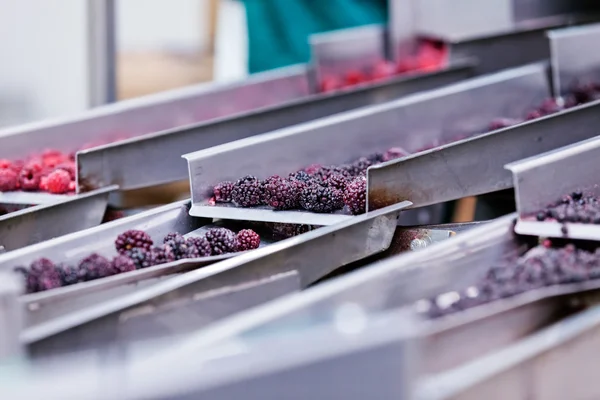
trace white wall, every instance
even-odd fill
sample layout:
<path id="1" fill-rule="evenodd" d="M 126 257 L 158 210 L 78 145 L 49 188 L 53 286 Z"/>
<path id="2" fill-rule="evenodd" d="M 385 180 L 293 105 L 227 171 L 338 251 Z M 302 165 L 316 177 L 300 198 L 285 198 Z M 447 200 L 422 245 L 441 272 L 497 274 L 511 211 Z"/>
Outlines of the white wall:
<path id="1" fill-rule="evenodd" d="M 86 5 L 85 0 L 62 0 L 58 1 L 38 0 L 0 0 L 0 125 L 12 124 L 61 115 L 76 113 L 86 108 L 88 96 L 87 62 Z"/>

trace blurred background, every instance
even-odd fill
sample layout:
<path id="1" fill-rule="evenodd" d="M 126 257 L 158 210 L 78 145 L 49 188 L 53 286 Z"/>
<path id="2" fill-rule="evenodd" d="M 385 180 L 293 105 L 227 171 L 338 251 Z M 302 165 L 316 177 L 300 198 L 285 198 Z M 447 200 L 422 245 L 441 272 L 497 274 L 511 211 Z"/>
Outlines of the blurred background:
<path id="1" fill-rule="evenodd" d="M 119 99 L 126 99 L 206 81 L 238 79 L 247 75 L 245 9 L 241 2 L 229 0 L 116 0 L 107 2 L 92 0 L 61 0 L 59 4 L 43 0 L 0 0 L 0 34 L 12 40 L 0 40 L 0 126 L 4 126 L 74 114 L 92 106 Z M 106 79 L 115 79 L 116 93 L 107 93 Z"/>

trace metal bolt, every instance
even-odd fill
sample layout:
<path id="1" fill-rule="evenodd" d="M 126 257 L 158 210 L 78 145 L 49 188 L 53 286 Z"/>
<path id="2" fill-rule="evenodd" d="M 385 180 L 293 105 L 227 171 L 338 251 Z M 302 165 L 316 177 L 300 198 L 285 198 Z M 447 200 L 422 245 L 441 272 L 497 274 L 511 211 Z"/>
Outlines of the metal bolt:
<path id="1" fill-rule="evenodd" d="M 416 238 L 418 239 L 413 239 L 410 244 L 410 247 L 412 251 L 416 251 L 417 250 L 426 248 L 429 245 L 430 241 L 431 240 L 421 239 Z"/>

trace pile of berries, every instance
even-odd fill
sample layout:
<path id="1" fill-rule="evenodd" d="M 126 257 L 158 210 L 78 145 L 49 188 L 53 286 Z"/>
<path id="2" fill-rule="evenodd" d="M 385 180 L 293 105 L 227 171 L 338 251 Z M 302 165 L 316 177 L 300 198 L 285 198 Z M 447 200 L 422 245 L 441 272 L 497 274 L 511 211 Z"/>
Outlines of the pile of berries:
<path id="1" fill-rule="evenodd" d="M 576 191 L 566 196 L 557 202 L 536 213 L 535 218 L 539 221 L 556 221 L 560 223 L 587 223 L 600 224 L 600 203 L 596 197 L 592 196 L 584 196 L 581 191 Z"/>
<path id="2" fill-rule="evenodd" d="M 83 259 L 75 266 L 62 263 L 57 264 L 46 258 L 42 258 L 32 262 L 29 269 L 22 267 L 15 268 L 25 277 L 27 294 L 93 280 L 184 259 L 191 259 L 255 249 L 260 246 L 260 236 L 252 230 L 248 229 L 241 230 L 237 233 L 225 228 L 211 228 L 204 236 L 186 238 L 181 234 L 173 232 L 166 235 L 161 246 L 157 246 L 146 232 L 139 230 L 129 230 L 119 235 L 115 241 L 115 245 L 118 255 L 111 260 L 94 252 Z"/>
<path id="3" fill-rule="evenodd" d="M 417 55 L 406 59 L 397 64 L 383 60 L 377 63 L 373 67 L 363 71 L 359 70 L 352 70 L 347 72 L 343 77 L 329 76 L 324 76 L 320 84 L 320 90 L 323 92 L 330 92 L 355 86 L 356 85 L 388 79 L 394 76 L 400 75 L 408 72 L 421 71 L 425 72 L 438 70 L 446 63 L 447 57 L 447 50 L 442 42 L 428 41 L 424 41 L 418 46 Z"/>
<path id="4" fill-rule="evenodd" d="M 75 189 L 76 167 L 73 155 L 68 155 L 56 150 L 48 150 L 39 155 L 34 156 L 24 160 L 20 160 L 12 161 L 4 159 L 0 159 L 0 192 L 7 192 L 20 190 L 27 191 L 45 191 L 54 194 L 62 194 L 73 193 Z"/>
<path id="5" fill-rule="evenodd" d="M 552 242 L 546 238 L 541 245 L 535 247 L 513 262 L 505 262 L 492 266 L 482 280 L 476 284 L 462 291 L 446 293 L 429 300 L 420 301 L 417 308 L 432 318 L 443 316 L 501 299 L 517 295 L 535 289 L 556 285 L 583 282 L 600 278 L 600 248 L 589 250 L 578 248 L 572 243 L 563 246 L 553 247 Z"/>
<path id="6" fill-rule="evenodd" d="M 291 173 L 288 177 L 272 176 L 263 181 L 253 176 L 245 176 L 234 182 L 229 181 L 221 182 L 214 187 L 212 203 L 233 203 L 240 207 L 268 206 L 275 210 L 286 210 L 301 209 L 318 213 L 329 213 L 346 208 L 352 215 L 363 214 L 366 210 L 366 171 L 368 167 L 374 165 L 406 155 L 401 149 L 393 148 L 384 153 L 376 153 L 366 157 L 362 157 L 348 164 L 325 166 L 313 164 L 301 170 Z"/>

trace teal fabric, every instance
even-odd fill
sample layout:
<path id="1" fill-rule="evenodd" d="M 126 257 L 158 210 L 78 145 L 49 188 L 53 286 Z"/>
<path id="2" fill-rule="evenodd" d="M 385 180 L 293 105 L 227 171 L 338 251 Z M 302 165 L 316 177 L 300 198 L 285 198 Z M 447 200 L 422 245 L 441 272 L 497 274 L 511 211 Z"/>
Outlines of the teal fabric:
<path id="1" fill-rule="evenodd" d="M 387 0 L 242 0 L 246 7 L 248 31 L 249 63 L 249 72 L 254 73 L 294 64 L 308 62 L 310 58 L 310 51 L 308 39 L 311 34 L 387 21 Z"/>

